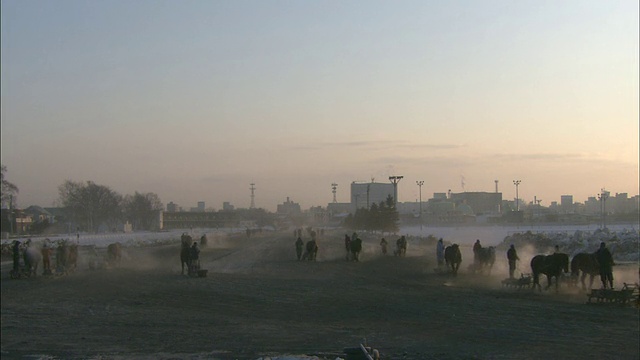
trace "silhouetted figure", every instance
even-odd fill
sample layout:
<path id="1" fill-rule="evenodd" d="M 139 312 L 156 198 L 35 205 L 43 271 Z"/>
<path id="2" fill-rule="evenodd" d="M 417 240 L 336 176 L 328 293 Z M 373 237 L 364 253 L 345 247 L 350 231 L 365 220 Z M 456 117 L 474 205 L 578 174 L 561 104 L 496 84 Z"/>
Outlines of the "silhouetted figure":
<path id="1" fill-rule="evenodd" d="M 49 239 L 45 239 L 45 241 L 41 250 L 43 265 L 43 274 L 46 275 L 51 274 L 50 263 L 50 258 L 52 250 L 49 244 Z"/>
<path id="2" fill-rule="evenodd" d="M 20 268 L 20 242 L 16 240 L 14 243 L 13 248 L 13 254 L 12 252 L 13 258 L 13 270 L 16 275 L 19 272 Z"/>
<path id="3" fill-rule="evenodd" d="M 198 246 L 197 242 L 193 242 L 193 243 L 190 249 L 190 253 L 189 257 L 190 263 L 190 269 L 191 269 L 190 273 L 193 273 L 199 270 L 200 265 L 199 260 L 199 256 L 200 250 Z"/>
<path id="4" fill-rule="evenodd" d="M 295 243 L 297 258 L 298 261 L 300 261 L 302 256 L 304 244 L 302 239 L 300 238 L 302 237 L 298 237 Z"/>
<path id="5" fill-rule="evenodd" d="M 387 254 L 387 247 L 388 243 L 387 242 L 383 237 L 380 242 L 381 250 L 382 254 L 385 255 Z"/>
<path id="6" fill-rule="evenodd" d="M 603 288 L 607 289 L 607 283 L 609 286 L 609 288 L 613 289 L 613 282 L 612 267 L 614 263 L 612 255 L 607 248 L 605 243 L 601 241 L 600 248 L 596 252 L 596 256 L 599 266 L 601 281 L 603 285 Z"/>
<path id="7" fill-rule="evenodd" d="M 344 245 L 345 243 L 346 255 L 346 261 L 349 261 L 350 257 L 350 253 L 351 249 L 350 245 L 351 239 L 348 235 L 349 234 L 345 234 Z"/>
<path id="8" fill-rule="evenodd" d="M 507 252 L 507 255 L 509 267 L 509 278 L 514 278 L 514 274 L 516 267 L 516 261 L 519 260 L 516 250 L 513 244 L 511 244 L 511 245 Z"/>
<path id="9" fill-rule="evenodd" d="M 479 239 L 477 239 L 473 246 L 474 260 L 474 264 L 476 264 L 476 266 L 479 262 L 479 254 L 480 250 L 482 247 Z"/>
<path id="10" fill-rule="evenodd" d="M 439 269 L 443 266 L 445 261 L 444 257 L 444 253 L 445 249 L 442 238 L 440 238 L 437 243 L 436 253 L 437 257 L 437 262 Z"/>
<path id="11" fill-rule="evenodd" d="M 208 240 L 206 234 L 203 234 L 200 239 L 200 246 L 203 248 L 207 246 Z"/>

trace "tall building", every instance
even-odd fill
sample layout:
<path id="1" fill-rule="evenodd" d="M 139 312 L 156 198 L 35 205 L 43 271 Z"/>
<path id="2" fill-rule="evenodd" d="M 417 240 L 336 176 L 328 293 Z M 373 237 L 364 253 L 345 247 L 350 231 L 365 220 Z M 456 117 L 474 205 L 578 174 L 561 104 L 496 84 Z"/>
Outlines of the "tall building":
<path id="1" fill-rule="evenodd" d="M 385 202 L 389 196 L 394 197 L 394 186 L 390 183 L 376 183 L 372 182 L 368 183 L 364 182 L 351 182 L 351 203 L 353 211 L 360 208 L 370 208 L 372 204 L 376 203 Z"/>
<path id="2" fill-rule="evenodd" d="M 561 211 L 567 213 L 572 213 L 573 211 L 573 204 L 574 206 L 573 200 L 573 196 L 571 195 L 561 195 L 561 199 L 560 203 Z"/>
<path id="3" fill-rule="evenodd" d="M 172 202 L 169 202 L 167 205 L 167 212 L 177 212 L 178 210 L 178 205 Z"/>
<path id="4" fill-rule="evenodd" d="M 199 201 L 197 204 L 197 208 L 199 212 L 204 212 L 205 210 L 205 202 L 203 201 Z"/>

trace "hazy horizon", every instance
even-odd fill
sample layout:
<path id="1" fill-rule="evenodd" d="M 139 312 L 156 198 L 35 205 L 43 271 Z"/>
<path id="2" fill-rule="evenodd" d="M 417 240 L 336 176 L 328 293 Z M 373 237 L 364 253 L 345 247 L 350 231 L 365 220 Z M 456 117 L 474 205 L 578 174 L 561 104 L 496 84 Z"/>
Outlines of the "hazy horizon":
<path id="1" fill-rule="evenodd" d="M 423 180 L 422 200 L 430 198 L 434 192 L 494 191 L 496 179 L 504 199 L 515 199 L 513 180 L 520 180 L 519 197 L 529 203 L 537 196 L 545 207 L 567 193 L 580 203 L 606 189 L 613 193 L 639 193 L 639 68 L 638 1 L 446 1 L 324 1 L 320 2 L 278 1 L 71 1 L 55 2 L 1 1 L 1 163 L 7 167 L 7 180 L 19 187 L 19 206 L 51 206 L 58 197 L 58 187 L 66 180 L 93 181 L 123 194 L 155 192 L 165 205 L 171 201 L 187 209 L 201 201 L 218 210 L 226 200 L 238 208 L 250 207 L 250 183 L 255 183 L 255 206 L 273 210 L 288 197 L 305 208 L 332 202 L 331 183 L 338 183 L 337 202 L 348 202 L 351 181 L 387 182 L 390 175 L 404 175 L 398 189 L 399 202 L 418 200 L 417 180 Z"/>

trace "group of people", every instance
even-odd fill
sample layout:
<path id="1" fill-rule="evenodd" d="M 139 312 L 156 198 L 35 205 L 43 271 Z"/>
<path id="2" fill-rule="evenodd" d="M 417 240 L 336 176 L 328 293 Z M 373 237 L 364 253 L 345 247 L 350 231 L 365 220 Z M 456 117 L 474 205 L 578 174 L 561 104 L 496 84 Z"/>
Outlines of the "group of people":
<path id="1" fill-rule="evenodd" d="M 293 232 L 297 237 L 295 244 L 297 259 L 299 261 L 307 260 L 310 261 L 315 261 L 317 256 L 318 248 L 317 242 L 316 240 L 317 234 L 314 230 L 309 230 L 309 234 L 311 238 L 305 245 L 302 239 L 302 231 L 303 230 L 299 229 Z"/>

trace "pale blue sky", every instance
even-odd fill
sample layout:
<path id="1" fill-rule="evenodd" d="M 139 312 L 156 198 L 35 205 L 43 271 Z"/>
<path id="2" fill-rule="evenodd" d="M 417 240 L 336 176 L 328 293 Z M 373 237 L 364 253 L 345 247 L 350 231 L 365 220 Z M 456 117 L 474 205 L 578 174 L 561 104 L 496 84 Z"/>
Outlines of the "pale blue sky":
<path id="1" fill-rule="evenodd" d="M 256 182 L 256 205 L 272 210 L 288 196 L 305 208 L 332 201 L 331 182 L 338 182 L 338 201 L 348 201 L 351 180 L 387 181 L 389 175 L 405 175 L 399 189 L 400 201 L 416 201 L 419 192 L 415 180 L 424 180 L 423 200 L 434 192 L 493 191 L 496 178 L 506 199 L 515 197 L 512 179 L 521 179 L 520 197 L 531 202 L 536 195 L 546 205 L 569 193 L 580 202 L 605 187 L 613 192 L 638 193 L 638 1 L 115 1 L 1 1 L 1 7 L 2 163 L 8 167 L 8 179 L 20 187 L 19 204 L 51 206 L 64 179 L 79 181 L 91 180 L 125 194 L 136 191 L 157 193 L 165 204 L 171 201 L 188 208 L 200 200 L 217 209 L 226 200 L 239 207 L 249 207 L 249 183 Z"/>

